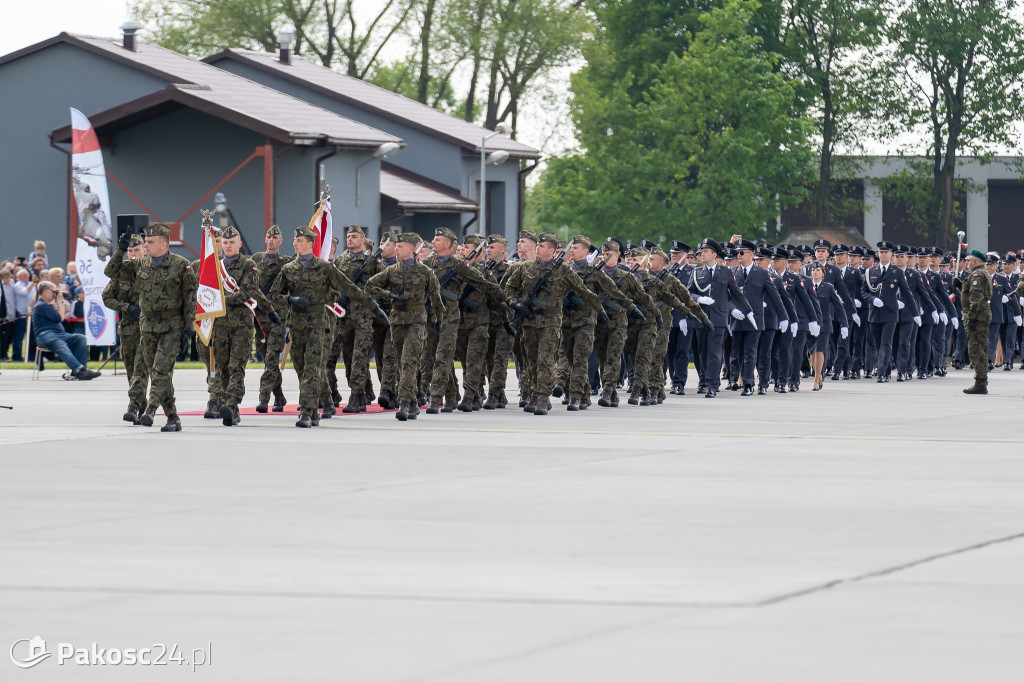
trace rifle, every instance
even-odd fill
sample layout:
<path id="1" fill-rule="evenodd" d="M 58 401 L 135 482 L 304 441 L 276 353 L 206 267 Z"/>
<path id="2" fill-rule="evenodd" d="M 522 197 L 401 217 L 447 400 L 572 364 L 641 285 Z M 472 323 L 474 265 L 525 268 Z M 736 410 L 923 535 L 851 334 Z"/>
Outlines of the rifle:
<path id="1" fill-rule="evenodd" d="M 484 247 L 485 243 L 481 241 L 465 260 L 458 263 L 447 272 L 439 281 L 441 296 L 451 301 L 459 301 L 459 296 L 452 291 L 448 290 L 448 285 L 454 281 L 457 275 L 461 273 L 461 269 L 474 259 Z"/>
<path id="2" fill-rule="evenodd" d="M 478 288 L 468 284 L 464 287 L 459 299 L 459 306 L 469 311 L 476 311 L 479 307 L 479 303 L 467 297 L 474 291 L 479 291 Z M 480 272 L 485 273 L 494 266 L 488 263 L 494 263 L 493 259 L 492 261 L 486 261 L 483 266 Z M 474 250 L 466 261 L 468 266 L 472 266 L 471 262 L 478 250 Z"/>
<path id="3" fill-rule="evenodd" d="M 381 243 L 376 251 L 371 254 L 371 258 L 364 260 L 359 267 L 353 274 L 352 281 L 357 287 L 369 262 L 377 262 L 385 246 L 390 243 L 390 239 L 386 239 Z M 375 319 L 383 324 L 389 324 L 389 318 L 377 301 L 373 301 L 374 305 L 373 315 Z M 344 308 L 349 309 L 350 305 L 350 300 L 348 296 L 343 296 L 336 301 Z"/>
<path id="4" fill-rule="evenodd" d="M 516 311 L 506 330 L 512 335 L 517 336 L 521 333 L 524 319 L 531 319 L 535 316 L 532 307 L 542 310 L 547 309 L 547 303 L 538 298 L 541 291 L 546 289 L 549 277 L 564 261 L 568 249 L 564 249 L 553 257 L 553 267 L 545 272 L 539 277 L 528 295 L 510 306 Z"/>
<path id="5" fill-rule="evenodd" d="M 585 302 L 569 290 L 564 296 L 563 301 L 563 308 L 564 312 L 569 313 L 572 309 L 581 310 L 586 306 Z M 591 269 L 586 272 L 580 277 L 585 284 L 591 276 L 597 271 L 603 268 L 607 262 L 609 257 L 607 254 L 597 263 L 593 263 Z M 608 314 L 602 306 L 598 313 L 598 317 L 599 321 L 604 322 L 609 320 Z"/>

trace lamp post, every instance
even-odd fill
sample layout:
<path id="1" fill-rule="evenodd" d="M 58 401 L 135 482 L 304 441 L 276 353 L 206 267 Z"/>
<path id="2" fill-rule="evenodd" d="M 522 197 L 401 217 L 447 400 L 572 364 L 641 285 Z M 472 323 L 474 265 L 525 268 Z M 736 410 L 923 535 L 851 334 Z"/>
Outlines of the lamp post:
<path id="1" fill-rule="evenodd" d="M 380 160 L 391 156 L 401 148 L 401 144 L 394 142 L 390 142 L 382 144 L 375 149 L 371 157 L 356 167 L 354 188 L 355 196 L 355 206 L 359 206 L 359 178 L 362 167 L 375 160 Z"/>
<path id="2" fill-rule="evenodd" d="M 486 165 L 498 165 L 505 162 L 509 157 L 508 151 L 497 151 L 488 156 L 486 152 L 486 145 L 488 140 L 500 134 L 507 136 L 511 134 L 511 130 L 507 123 L 501 122 L 496 125 L 496 130 L 482 138 L 480 157 L 480 180 L 479 201 L 478 234 L 482 235 L 486 233 L 487 227 L 485 223 L 487 218 L 486 207 L 487 198 L 486 177 Z"/>

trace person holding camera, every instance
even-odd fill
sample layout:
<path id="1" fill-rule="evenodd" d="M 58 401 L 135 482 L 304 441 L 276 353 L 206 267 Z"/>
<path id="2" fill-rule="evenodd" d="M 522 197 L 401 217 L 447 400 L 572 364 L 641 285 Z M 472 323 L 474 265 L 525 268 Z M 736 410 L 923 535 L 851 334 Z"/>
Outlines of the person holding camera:
<path id="1" fill-rule="evenodd" d="M 43 281 L 38 286 L 38 298 L 33 311 L 33 324 L 37 344 L 41 347 L 56 353 L 68 366 L 73 377 L 80 380 L 90 380 L 101 375 L 98 371 L 90 370 L 86 365 L 87 340 L 83 334 L 72 334 L 64 330 L 63 323 L 68 317 L 69 307 L 58 297 L 57 286 L 49 281 Z"/>

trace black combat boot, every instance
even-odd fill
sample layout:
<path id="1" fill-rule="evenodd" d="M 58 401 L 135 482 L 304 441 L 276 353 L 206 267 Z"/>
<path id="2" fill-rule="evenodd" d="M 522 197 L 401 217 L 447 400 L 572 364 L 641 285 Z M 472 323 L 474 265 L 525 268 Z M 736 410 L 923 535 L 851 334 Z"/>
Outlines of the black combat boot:
<path id="1" fill-rule="evenodd" d="M 299 419 L 295 423 L 295 427 L 306 428 L 310 428 L 312 425 L 311 419 L 307 413 L 304 412 L 300 414 Z"/>
<path id="2" fill-rule="evenodd" d="M 269 396 L 260 394 L 259 401 L 256 407 L 256 411 L 261 414 L 265 414 L 268 413 L 269 407 Z"/>
<path id="3" fill-rule="evenodd" d="M 207 403 L 203 417 L 207 419 L 214 419 L 220 417 L 220 404 L 211 398 Z"/>
<path id="4" fill-rule="evenodd" d="M 639 405 L 642 391 L 639 387 L 635 387 L 632 391 L 627 401 L 631 405 Z"/>
<path id="5" fill-rule="evenodd" d="M 328 419 L 333 418 L 334 415 L 337 414 L 337 408 L 335 408 L 333 404 L 327 404 L 322 411 L 321 418 L 324 419 Z"/>
<path id="6" fill-rule="evenodd" d="M 419 406 L 414 403 L 410 403 L 408 407 L 408 412 L 407 412 L 409 420 L 415 420 L 421 412 Z"/>
<path id="7" fill-rule="evenodd" d="M 161 432 L 180 432 L 182 428 L 180 420 L 177 414 L 168 414 L 166 424 L 161 428 Z"/>
<path id="8" fill-rule="evenodd" d="M 149 427 L 153 425 L 157 407 L 150 405 L 146 409 L 143 415 L 139 418 L 139 422 L 141 425 Z"/>
<path id="9" fill-rule="evenodd" d="M 396 413 L 396 419 L 405 422 L 408 418 L 408 403 L 404 401 L 401 401 L 398 406 L 398 409 Z"/>
<path id="10" fill-rule="evenodd" d="M 274 404 L 272 408 L 272 412 L 282 412 L 287 405 L 287 402 L 282 390 L 278 388 L 273 390 L 274 398 Z"/>
<path id="11" fill-rule="evenodd" d="M 534 412 L 539 402 L 538 398 L 531 396 L 528 400 L 526 406 L 523 408 L 525 412 Z"/>
<path id="12" fill-rule="evenodd" d="M 651 406 L 651 398 L 649 389 L 646 388 L 641 390 L 639 398 L 639 406 Z"/>
<path id="13" fill-rule="evenodd" d="M 498 406 L 497 404 L 498 409 L 503 409 L 508 405 L 508 400 L 504 392 L 501 392 L 498 397 Z"/>
<path id="14" fill-rule="evenodd" d="M 225 404 L 220 406 L 218 412 L 224 426 L 231 426 L 235 425 L 234 418 L 234 413 L 232 407 L 229 405 Z"/>
<path id="15" fill-rule="evenodd" d="M 977 394 L 984 395 L 988 393 L 987 389 L 987 385 L 975 383 L 971 388 L 963 389 L 963 393 L 968 394 Z"/>
<path id="16" fill-rule="evenodd" d="M 570 398 L 567 408 L 566 407 L 567 411 L 578 411 L 580 408 L 580 403 L 579 399 L 575 398 Z"/>
<path id="17" fill-rule="evenodd" d="M 604 407 L 612 407 L 612 392 L 606 389 L 602 393 L 598 400 L 598 405 Z"/>
<path id="18" fill-rule="evenodd" d="M 441 409 L 441 413 L 452 413 L 458 403 L 458 396 L 454 399 L 450 398 L 446 399 L 442 408 Z"/>
<path id="19" fill-rule="evenodd" d="M 579 410 L 585 410 L 592 405 L 591 400 L 588 396 L 587 398 L 581 399 L 579 406 Z"/>
<path id="20" fill-rule="evenodd" d="M 373 403 L 377 398 L 377 396 L 373 390 L 372 387 L 368 387 L 364 394 L 363 409 L 360 411 L 365 411 L 366 406 Z"/>
<path id="21" fill-rule="evenodd" d="M 342 413 L 349 414 L 360 412 L 365 400 L 364 394 L 352 393 L 347 404 L 341 409 Z"/>
<path id="22" fill-rule="evenodd" d="M 617 390 L 613 389 L 612 393 L 611 402 L 610 401 L 611 407 L 618 408 L 620 403 L 618 393 L 617 395 Z"/>
<path id="23" fill-rule="evenodd" d="M 483 406 L 483 393 L 477 393 L 473 400 L 472 405 L 472 411 L 479 411 Z"/>
<path id="24" fill-rule="evenodd" d="M 130 422 L 133 424 L 138 424 L 139 416 L 139 411 L 133 406 L 129 405 L 128 409 L 123 416 L 123 421 Z"/>
<path id="25" fill-rule="evenodd" d="M 543 400 L 538 400 L 537 403 L 532 411 L 535 415 L 547 415 L 551 408 L 551 404 L 549 400 L 545 399 Z"/>
<path id="26" fill-rule="evenodd" d="M 530 398 L 528 395 L 520 394 L 519 408 L 525 408 L 525 407 L 528 403 Z"/>
<path id="27" fill-rule="evenodd" d="M 460 404 L 458 405 L 458 409 L 463 412 L 473 412 L 473 399 L 464 398 Z"/>
<path id="28" fill-rule="evenodd" d="M 498 404 L 498 398 L 494 395 L 490 395 L 487 400 L 483 405 L 483 409 L 488 410 L 493 410 L 497 408 Z"/>
<path id="29" fill-rule="evenodd" d="M 426 410 L 426 414 L 438 414 L 441 410 L 441 405 L 440 401 L 431 400 Z"/>
<path id="30" fill-rule="evenodd" d="M 331 388 L 331 399 L 334 407 L 339 407 L 342 401 L 342 397 L 339 391 L 336 386 Z"/>
<path id="31" fill-rule="evenodd" d="M 320 421 L 321 417 L 320 411 L 318 409 L 314 409 L 310 415 L 310 421 L 312 426 L 317 427 L 320 425 Z"/>

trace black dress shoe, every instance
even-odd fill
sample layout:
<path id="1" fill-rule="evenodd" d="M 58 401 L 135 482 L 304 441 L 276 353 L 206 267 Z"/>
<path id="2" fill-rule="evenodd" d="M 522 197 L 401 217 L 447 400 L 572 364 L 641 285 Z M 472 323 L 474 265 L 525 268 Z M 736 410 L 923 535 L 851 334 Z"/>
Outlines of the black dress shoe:
<path id="1" fill-rule="evenodd" d="M 780 385 L 776 385 L 774 388 L 774 392 L 781 394 L 785 394 L 787 392 L 784 386 Z"/>
<path id="2" fill-rule="evenodd" d="M 759 387 L 757 393 L 760 397 L 760 395 L 766 395 L 767 393 L 766 389 L 763 387 Z"/>
<path id="3" fill-rule="evenodd" d="M 715 398 L 718 392 L 714 389 L 708 389 L 705 394 L 705 398 Z"/>
<path id="4" fill-rule="evenodd" d="M 705 386 L 698 386 L 697 393 L 698 395 L 702 395 L 706 393 L 706 389 L 707 390 Z"/>
<path id="5" fill-rule="evenodd" d="M 742 391 L 741 396 L 749 396 L 753 395 L 754 391 L 752 386 L 744 386 L 743 390 Z"/>

